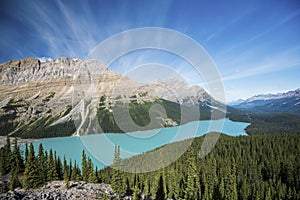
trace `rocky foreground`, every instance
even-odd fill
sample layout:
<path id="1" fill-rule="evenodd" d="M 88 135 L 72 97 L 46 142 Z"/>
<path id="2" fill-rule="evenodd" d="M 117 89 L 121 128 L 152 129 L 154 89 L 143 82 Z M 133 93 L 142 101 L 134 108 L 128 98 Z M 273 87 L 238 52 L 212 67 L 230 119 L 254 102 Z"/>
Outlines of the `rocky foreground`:
<path id="1" fill-rule="evenodd" d="M 70 181 L 68 189 L 65 181 L 54 181 L 47 184 L 41 188 L 35 189 L 26 190 L 18 188 L 13 191 L 8 192 L 0 195 L 0 199 L 3 200 L 45 200 L 43 199 L 52 200 L 60 200 L 75 199 L 81 200 L 104 199 L 112 199 L 116 198 L 116 194 L 114 194 L 110 186 L 110 185 L 102 183 L 96 183 L 76 182 Z M 131 199 L 128 197 L 124 199 Z"/>

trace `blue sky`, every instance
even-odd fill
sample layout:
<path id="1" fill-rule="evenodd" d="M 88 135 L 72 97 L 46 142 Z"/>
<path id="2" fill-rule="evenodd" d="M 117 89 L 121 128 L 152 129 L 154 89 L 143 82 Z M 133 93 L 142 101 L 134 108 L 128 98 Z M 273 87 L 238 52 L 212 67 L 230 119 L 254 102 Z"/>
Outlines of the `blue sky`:
<path id="1" fill-rule="evenodd" d="M 279 92 L 299 88 L 300 82 L 300 0 L 284 0 L 223 1 L 206 0 L 192 1 L 133 1 L 127 0 L 115 1 L 100 1 L 44 0 L 34 1 L 12 0 L 0 0 L 0 62 L 28 57 L 48 57 L 52 58 L 69 57 L 86 58 L 93 48 L 98 44 L 114 34 L 133 28 L 150 27 L 162 27 L 175 30 L 187 35 L 203 46 L 216 64 L 223 79 L 227 101 L 249 97 L 255 94 Z M 114 65 L 114 70 L 123 73 L 130 67 L 155 58 L 153 62 L 161 62 L 172 66 L 185 77 L 188 82 L 201 84 L 201 80 L 195 76 L 195 72 L 182 61 L 175 62 L 165 53 L 151 53 L 149 58 L 144 52 L 135 54 L 130 58 L 126 57 L 119 65 Z M 142 60 L 143 54 L 146 59 Z"/>

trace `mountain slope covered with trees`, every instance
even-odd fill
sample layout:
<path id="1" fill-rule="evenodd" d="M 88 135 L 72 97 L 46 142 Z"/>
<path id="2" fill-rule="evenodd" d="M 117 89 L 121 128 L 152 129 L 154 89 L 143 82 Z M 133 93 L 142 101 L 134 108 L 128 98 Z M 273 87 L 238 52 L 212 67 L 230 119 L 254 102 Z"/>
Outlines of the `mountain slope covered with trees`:
<path id="1" fill-rule="evenodd" d="M 25 162 L 20 155 L 20 151 L 15 147 L 11 151 L 9 143 L 1 148 L 0 155 L 1 173 L 2 177 L 7 174 L 11 177 L 9 186 L 1 185 L 1 191 L 5 192 L 8 188 L 12 189 L 21 185 L 25 188 L 33 188 L 43 185 L 46 181 L 59 180 L 65 180 L 67 185 L 69 180 L 92 182 L 100 182 L 109 183 L 115 192 L 121 197 L 126 195 L 138 199 L 152 197 L 159 200 L 169 198 L 193 200 L 198 199 L 229 199 L 300 199 L 300 158 L 299 135 L 288 135 L 265 135 L 233 137 L 222 135 L 214 149 L 204 158 L 198 157 L 204 137 L 195 138 L 190 147 L 180 158 L 168 166 L 153 172 L 139 174 L 120 171 L 115 169 L 122 165 L 130 166 L 132 171 L 145 160 L 150 161 L 144 165 L 149 167 L 154 163 L 158 163 L 170 156 L 181 146 L 178 142 L 170 144 L 167 150 L 162 153 L 160 148 L 153 151 L 124 160 L 120 158 L 119 151 L 116 147 L 114 163 L 112 166 L 99 171 L 93 167 L 91 161 L 83 151 L 82 156 L 82 164 L 81 168 L 75 163 L 63 161 L 52 152 L 46 153 L 41 146 L 36 154 L 31 146 L 25 150 Z M 191 142 L 187 140 L 181 142 Z"/>

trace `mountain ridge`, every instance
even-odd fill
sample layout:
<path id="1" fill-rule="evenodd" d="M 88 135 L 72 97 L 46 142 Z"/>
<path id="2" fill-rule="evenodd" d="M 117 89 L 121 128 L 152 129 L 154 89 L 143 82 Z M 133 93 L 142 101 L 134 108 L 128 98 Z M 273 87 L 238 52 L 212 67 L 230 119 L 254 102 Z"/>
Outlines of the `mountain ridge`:
<path id="1" fill-rule="evenodd" d="M 28 137 L 26 133 L 31 133 L 31 136 L 37 137 L 39 135 L 33 133 L 43 127 L 39 132 L 46 132 L 52 136 L 62 136 L 74 134 L 80 135 L 95 132 L 95 119 L 102 120 L 107 118 L 108 122 L 112 126 L 116 125 L 111 114 L 117 107 L 120 103 L 131 108 L 129 114 L 138 113 L 133 109 L 142 109 L 146 116 L 151 115 L 150 108 L 155 104 L 167 107 L 166 113 L 161 112 L 161 107 L 153 111 L 155 118 L 149 120 L 157 121 L 156 125 L 160 127 L 178 125 L 179 123 L 176 117 L 179 112 L 180 105 L 200 110 L 208 117 L 213 112 L 224 112 L 227 107 L 214 99 L 198 85 L 189 85 L 181 80 L 164 80 L 153 83 L 142 83 L 136 82 L 125 76 L 114 72 L 95 60 L 82 60 L 75 58 L 59 58 L 53 61 L 41 62 L 40 60 L 32 58 L 27 58 L 20 60 L 14 60 L 0 64 L 0 129 L 2 135 L 10 134 L 12 136 Z M 82 128 L 84 131 L 76 133 L 76 127 Z M 66 132 L 66 133 L 59 134 L 60 129 Z M 145 121 L 142 125 L 146 125 L 151 122 Z M 191 118 L 188 120 L 196 120 L 201 118 Z M 101 98 L 105 99 L 100 103 Z M 99 119 L 100 115 L 104 119 Z M 112 127 L 108 127 L 108 132 Z M 175 103 L 173 106 L 171 102 Z"/>
<path id="2" fill-rule="evenodd" d="M 238 100 L 238 101 L 228 104 L 229 105 L 236 108 L 250 111 L 255 112 L 263 113 L 288 112 L 300 113 L 300 88 L 297 89 L 275 94 L 264 94 L 256 95 L 245 100 Z"/>

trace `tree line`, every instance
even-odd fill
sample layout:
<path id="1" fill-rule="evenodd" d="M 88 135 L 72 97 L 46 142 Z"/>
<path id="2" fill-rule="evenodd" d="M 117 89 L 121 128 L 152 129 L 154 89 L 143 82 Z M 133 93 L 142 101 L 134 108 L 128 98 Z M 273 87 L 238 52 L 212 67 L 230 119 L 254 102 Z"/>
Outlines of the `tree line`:
<path id="1" fill-rule="evenodd" d="M 300 199 L 300 148 L 299 144 L 300 140 L 299 135 L 263 135 L 234 137 L 221 135 L 215 147 L 206 157 L 200 159 L 199 154 L 204 138 L 204 136 L 171 144 L 166 147 L 161 147 L 152 151 L 126 159 L 121 159 L 119 146 L 115 148 L 115 154 L 112 166 L 99 170 L 94 166 L 91 159 L 87 157 L 83 150 L 82 155 L 82 164 L 81 168 L 75 161 L 62 159 L 52 151 L 44 151 L 43 146 L 39 145 L 38 152 L 34 152 L 33 144 L 27 145 L 23 157 L 15 139 L 12 147 L 8 138 L 6 145 L 0 149 L 0 169 L 1 175 L 10 177 L 9 188 L 1 187 L 1 192 L 20 187 L 27 189 L 41 186 L 47 182 L 55 180 L 65 180 L 67 188 L 70 180 L 98 183 L 110 183 L 113 190 L 121 198 L 128 194 L 135 199 L 153 199 L 162 200 L 166 199 L 207 200 L 217 199 L 226 200 L 288 199 L 286 200 Z M 178 159 L 169 165 L 158 170 L 146 173 L 132 173 L 141 166 L 146 167 L 156 164 L 161 165 L 168 158 L 173 156 L 177 151 L 181 151 L 182 143 L 191 144 L 187 151 Z M 131 172 L 126 172 L 119 170 L 123 165 L 130 168 Z"/>
<path id="2" fill-rule="evenodd" d="M 300 134 L 300 115 L 295 113 L 258 113 L 248 112 L 236 109 L 230 108 L 227 114 L 230 120 L 251 123 L 245 130 L 247 134 L 251 135 L 270 134 Z"/>
<path id="3" fill-rule="evenodd" d="M 118 171 L 116 167 L 109 167 L 100 171 L 100 176 L 104 182 L 114 185 L 116 180 L 114 177 L 117 173 L 118 181 L 118 187 L 115 188 L 118 193 L 123 195 L 133 193 L 133 197 L 137 199 L 142 196 L 146 199 L 154 198 L 160 200 L 166 199 L 209 200 L 219 199 L 224 200 L 231 200 L 284 199 L 288 200 L 295 199 L 300 199 L 300 147 L 299 145 L 300 139 L 299 135 L 262 135 L 233 137 L 225 135 L 221 135 L 215 148 L 204 158 L 200 158 L 199 153 L 204 137 L 195 138 L 193 141 L 184 141 L 159 148 L 153 151 L 122 160 L 115 158 L 115 165 L 125 166 L 133 172 L 143 167 L 154 166 L 157 162 L 158 165 L 174 155 L 174 152 L 180 152 L 183 145 L 178 144 L 192 142 L 190 147 L 181 157 L 171 164 L 156 171 L 147 173 L 131 173 Z"/>
<path id="4" fill-rule="evenodd" d="M 82 153 L 82 165 L 80 168 L 75 160 L 73 164 L 71 158 L 68 162 L 64 156 L 63 161 L 51 148 L 49 152 L 44 150 L 42 144 L 39 145 L 37 153 L 34 150 L 33 144 L 26 145 L 24 153 L 24 157 L 17 144 L 17 139 L 15 138 L 13 147 L 11 146 L 9 137 L 7 136 L 6 144 L 0 149 L 0 173 L 2 177 L 9 177 L 9 185 L 0 185 L 0 193 L 20 187 L 27 189 L 40 187 L 46 183 L 56 180 L 66 180 L 66 187 L 69 187 L 69 181 L 82 181 L 94 183 L 102 182 L 101 181 L 98 175 L 99 171 L 93 164 L 90 158 L 87 157 L 84 151 Z"/>

